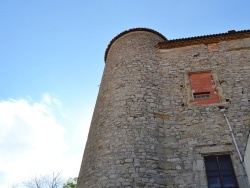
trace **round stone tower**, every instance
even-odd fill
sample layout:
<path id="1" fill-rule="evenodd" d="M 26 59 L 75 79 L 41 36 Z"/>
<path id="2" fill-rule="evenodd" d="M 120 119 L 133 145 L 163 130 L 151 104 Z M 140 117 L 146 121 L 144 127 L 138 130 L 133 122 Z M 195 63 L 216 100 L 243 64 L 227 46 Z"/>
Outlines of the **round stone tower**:
<path id="1" fill-rule="evenodd" d="M 87 142 L 79 175 L 77 188 L 121 187 L 159 187 L 164 184 L 167 179 L 165 172 L 159 166 L 158 161 L 161 156 L 161 151 L 158 146 L 162 119 L 167 118 L 164 114 L 161 104 L 159 84 L 158 82 L 161 75 L 161 69 L 159 66 L 159 56 L 155 45 L 167 39 L 161 34 L 155 31 L 144 28 L 136 28 L 124 32 L 115 37 L 111 42 L 108 47 L 105 54 L 105 60 L 106 64 L 94 112 Z"/>

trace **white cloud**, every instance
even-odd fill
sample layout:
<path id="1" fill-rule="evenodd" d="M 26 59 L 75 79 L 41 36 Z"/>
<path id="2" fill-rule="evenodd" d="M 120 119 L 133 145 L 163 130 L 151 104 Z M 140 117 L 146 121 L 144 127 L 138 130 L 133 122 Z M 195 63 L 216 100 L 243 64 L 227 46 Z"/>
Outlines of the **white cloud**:
<path id="1" fill-rule="evenodd" d="M 62 171 L 67 176 L 79 169 L 79 156 L 72 156 L 66 153 L 69 148 L 64 137 L 65 130 L 62 125 L 57 122 L 56 120 L 54 112 L 51 108 L 52 103 L 58 107 L 62 106 L 61 102 L 57 99 L 52 97 L 48 94 L 44 94 L 41 102 L 28 102 L 27 100 L 21 99 L 16 100 L 14 99 L 0 101 L 0 188 L 6 188 L 6 183 L 10 185 L 22 181 L 35 175 L 47 174 L 53 171 Z"/>
<path id="2" fill-rule="evenodd" d="M 52 105 L 51 104 L 55 105 L 59 107 L 63 106 L 62 105 L 61 101 L 56 98 L 51 96 L 50 94 L 46 93 L 45 92 L 42 96 L 42 102 L 48 105 Z"/>

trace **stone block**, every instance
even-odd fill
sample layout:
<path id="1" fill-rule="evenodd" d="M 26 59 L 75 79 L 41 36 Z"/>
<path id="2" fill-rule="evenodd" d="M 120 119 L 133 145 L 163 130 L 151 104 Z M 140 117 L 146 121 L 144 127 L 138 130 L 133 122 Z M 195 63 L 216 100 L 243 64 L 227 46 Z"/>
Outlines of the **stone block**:
<path id="1" fill-rule="evenodd" d="M 160 169 L 169 170 L 175 170 L 176 169 L 176 165 L 172 162 L 158 161 L 158 166 Z"/>
<path id="2" fill-rule="evenodd" d="M 226 145 L 218 145 L 216 146 L 212 146 L 202 147 L 201 152 L 201 154 L 211 154 L 209 155 L 213 154 L 226 153 L 233 151 L 232 150 L 232 148 L 230 146 Z"/>

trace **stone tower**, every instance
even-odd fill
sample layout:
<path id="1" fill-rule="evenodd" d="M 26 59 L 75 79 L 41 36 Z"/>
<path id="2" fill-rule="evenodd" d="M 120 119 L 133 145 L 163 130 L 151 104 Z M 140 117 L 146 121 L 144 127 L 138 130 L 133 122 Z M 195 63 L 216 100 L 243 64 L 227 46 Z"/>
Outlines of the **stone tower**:
<path id="1" fill-rule="evenodd" d="M 142 28 L 137 28 L 123 32 L 113 39 L 106 50 L 105 59 L 106 64 L 92 120 L 88 138 L 78 179 L 77 188 L 84 188 L 119 187 L 128 188 L 153 187 L 157 188 L 188 187 L 248 187 L 246 169 L 243 161 L 250 124 L 249 106 L 250 98 L 250 31 L 231 31 L 227 33 L 174 40 L 168 40 L 161 34 L 150 29 Z"/>

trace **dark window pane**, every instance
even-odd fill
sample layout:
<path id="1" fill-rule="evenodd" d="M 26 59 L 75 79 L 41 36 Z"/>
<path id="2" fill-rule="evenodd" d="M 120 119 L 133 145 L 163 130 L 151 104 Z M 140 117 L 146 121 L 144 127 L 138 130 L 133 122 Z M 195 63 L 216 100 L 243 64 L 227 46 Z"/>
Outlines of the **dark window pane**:
<path id="1" fill-rule="evenodd" d="M 225 171 L 220 171 L 221 176 L 234 176 L 234 172 L 232 170 L 229 170 Z"/>
<path id="2" fill-rule="evenodd" d="M 207 171 L 211 171 L 218 170 L 217 161 L 215 156 L 207 156 L 209 157 L 205 157 L 205 161 L 206 169 Z"/>
<path id="3" fill-rule="evenodd" d="M 218 177 L 219 176 L 219 172 L 217 171 L 207 171 L 207 176 L 210 177 Z"/>
<path id="4" fill-rule="evenodd" d="M 230 157 L 226 156 L 223 156 L 218 158 L 219 162 L 220 169 L 223 170 L 233 170 L 232 167 L 231 161 Z"/>
<path id="5" fill-rule="evenodd" d="M 210 187 L 211 188 L 220 188 L 221 186 L 220 182 L 219 177 L 213 177 L 211 178 L 212 177 L 208 178 L 208 183 Z"/>
<path id="6" fill-rule="evenodd" d="M 237 183 L 235 177 L 233 176 L 229 176 L 225 177 L 222 177 L 222 183 L 224 187 L 237 187 Z"/>

